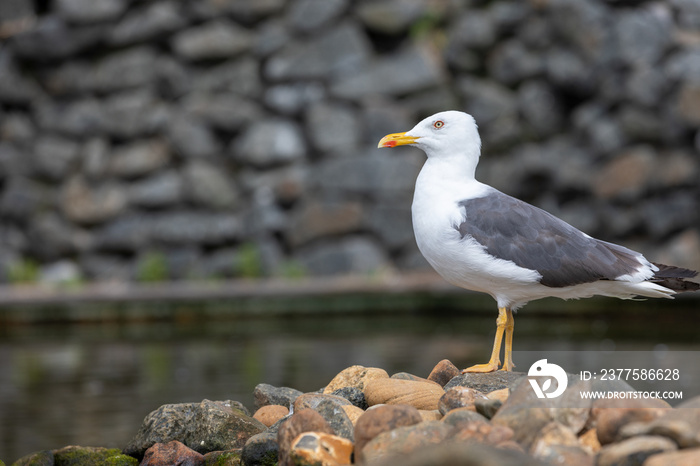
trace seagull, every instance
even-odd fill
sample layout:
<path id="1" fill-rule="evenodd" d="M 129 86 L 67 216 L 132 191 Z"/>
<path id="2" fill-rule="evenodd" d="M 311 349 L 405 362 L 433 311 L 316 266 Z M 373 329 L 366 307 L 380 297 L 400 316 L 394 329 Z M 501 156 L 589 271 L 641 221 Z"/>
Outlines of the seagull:
<path id="1" fill-rule="evenodd" d="M 447 282 L 460 287 L 489 294 L 496 300 L 498 307 L 497 330 L 489 362 L 465 368 L 462 372 L 491 372 L 499 369 L 502 340 L 505 333 L 504 361 L 501 370 L 510 371 L 514 368 L 512 357 L 512 343 L 514 327 L 513 313 L 530 301 L 547 297 L 575 299 L 599 295 L 624 299 L 631 299 L 639 296 L 669 298 L 677 292 L 698 290 L 700 284 L 687 280 L 697 275 L 697 271 L 650 262 L 641 254 L 625 247 L 596 239 L 543 210 L 499 191 L 474 179 L 481 151 L 481 141 L 474 118 L 469 114 L 457 111 L 445 111 L 426 118 L 409 131 L 386 135 L 378 143 L 378 148 L 390 148 L 406 145 L 418 147 L 426 153 L 427 159 L 416 180 L 412 211 L 413 228 L 418 248 L 429 263 Z"/>

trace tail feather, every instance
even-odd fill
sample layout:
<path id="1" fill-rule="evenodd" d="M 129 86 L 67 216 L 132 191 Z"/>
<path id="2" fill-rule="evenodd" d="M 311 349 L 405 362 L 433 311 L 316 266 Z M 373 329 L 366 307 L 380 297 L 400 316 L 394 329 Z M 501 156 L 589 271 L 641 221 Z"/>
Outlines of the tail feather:
<path id="1" fill-rule="evenodd" d="M 687 280 L 697 276 L 699 272 L 684 268 L 655 263 L 653 263 L 659 270 L 655 272 L 650 281 L 661 285 L 674 291 L 679 292 L 695 291 L 700 289 L 700 283 Z"/>

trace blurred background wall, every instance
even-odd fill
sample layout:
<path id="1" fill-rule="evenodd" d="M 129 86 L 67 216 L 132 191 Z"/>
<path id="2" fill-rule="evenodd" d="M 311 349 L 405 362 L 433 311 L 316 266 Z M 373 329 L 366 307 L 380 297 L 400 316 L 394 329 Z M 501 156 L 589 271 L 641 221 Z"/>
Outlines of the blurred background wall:
<path id="1" fill-rule="evenodd" d="M 474 115 L 482 132 L 484 153 L 477 175 L 482 181 L 546 209 L 599 238 L 622 243 L 644 252 L 649 259 L 700 268 L 700 133 L 700 2 L 692 0 L 651 1 L 555 0 L 509 1 L 449 0 L 2 0 L 0 7 L 0 282 L 78 282 L 98 280 L 140 281 L 409 271 L 427 267 L 414 245 L 410 216 L 413 183 L 424 157 L 418 149 L 377 150 L 376 143 L 385 133 L 408 130 L 421 118 L 444 109 L 461 109 Z"/>

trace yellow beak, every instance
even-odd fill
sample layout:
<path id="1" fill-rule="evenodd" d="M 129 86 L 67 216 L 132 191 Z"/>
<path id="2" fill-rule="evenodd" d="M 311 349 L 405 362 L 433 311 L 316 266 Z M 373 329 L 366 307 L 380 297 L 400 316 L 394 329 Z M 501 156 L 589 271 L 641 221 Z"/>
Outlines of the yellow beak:
<path id="1" fill-rule="evenodd" d="M 414 143 L 420 138 L 412 136 L 407 136 L 405 132 L 400 133 L 395 133 L 384 136 L 378 143 L 378 148 L 386 148 L 384 147 L 392 148 L 396 146 L 405 145 L 409 145 Z"/>

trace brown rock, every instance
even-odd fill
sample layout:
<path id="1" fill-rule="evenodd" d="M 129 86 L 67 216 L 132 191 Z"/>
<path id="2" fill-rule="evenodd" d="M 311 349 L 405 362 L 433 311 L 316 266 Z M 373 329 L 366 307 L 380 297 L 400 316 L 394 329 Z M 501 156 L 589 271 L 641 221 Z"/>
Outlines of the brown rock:
<path id="1" fill-rule="evenodd" d="M 366 412 L 358 407 L 353 405 L 345 405 L 341 407 L 355 427 L 357 420 Z"/>
<path id="2" fill-rule="evenodd" d="M 479 421 L 488 422 L 488 419 L 481 414 L 468 408 L 457 408 L 447 413 L 442 419 L 442 421 L 448 424 L 459 428 L 472 422 L 473 421 Z"/>
<path id="3" fill-rule="evenodd" d="M 443 415 L 456 408 L 467 408 L 476 411 L 474 404 L 477 399 L 487 400 L 487 397 L 482 393 L 474 389 L 466 387 L 454 387 L 446 391 L 439 400 L 438 405 L 439 410 Z"/>
<path id="4" fill-rule="evenodd" d="M 355 448 L 357 461 L 362 461 L 362 450 L 366 444 L 375 437 L 383 432 L 391 431 L 399 427 L 414 425 L 423 421 L 417 409 L 413 407 L 404 405 L 385 405 L 374 408 L 368 410 L 357 420 L 354 431 L 355 439 Z"/>
<path id="5" fill-rule="evenodd" d="M 278 405 L 268 405 L 262 407 L 255 412 L 253 418 L 257 420 L 266 426 L 269 427 L 281 419 L 289 414 L 289 410 L 287 407 Z"/>
<path id="6" fill-rule="evenodd" d="M 379 378 L 389 378 L 389 376 L 385 370 L 378 368 L 368 368 L 360 365 L 356 365 L 345 369 L 336 375 L 326 387 L 323 392 L 325 394 L 329 394 L 340 388 L 349 387 L 353 387 L 363 391 L 368 381 Z"/>
<path id="7" fill-rule="evenodd" d="M 463 466 L 471 465 L 490 466 L 543 466 L 543 463 L 517 450 L 517 443 L 515 449 L 500 447 L 496 448 L 491 446 L 474 443 L 447 442 L 447 444 L 430 445 L 420 450 L 414 451 L 407 457 L 402 457 L 398 460 L 393 457 L 386 458 L 371 462 L 370 466 L 434 466 L 438 465 Z"/>
<path id="8" fill-rule="evenodd" d="M 513 432 L 510 428 L 502 426 L 495 426 L 484 420 L 471 420 L 473 421 L 459 423 L 455 428 L 456 430 L 451 439 L 457 441 L 469 441 L 492 445 L 500 445 L 511 440 L 513 436 Z"/>
<path id="9" fill-rule="evenodd" d="M 417 450 L 420 450 L 430 445 L 440 444 L 454 432 L 452 427 L 438 421 L 426 421 L 415 425 L 396 428 L 391 431 L 381 433 L 375 437 L 362 448 L 360 457 L 362 461 L 376 461 L 380 459 L 400 455 L 405 455 Z"/>
<path id="10" fill-rule="evenodd" d="M 604 199 L 617 198 L 633 198 L 640 195 L 655 175 L 655 155 L 651 148 L 644 146 L 637 146 L 629 149 L 617 156 L 603 168 L 593 187 L 597 196 Z"/>
<path id="11" fill-rule="evenodd" d="M 279 446 L 279 466 L 292 466 L 290 454 L 292 443 L 296 437 L 303 433 L 310 432 L 320 432 L 329 434 L 333 434 L 331 427 L 323 417 L 312 409 L 304 409 L 296 412 L 280 425 L 277 437 Z"/>
<path id="12" fill-rule="evenodd" d="M 173 465 L 192 466 L 204 466 L 205 462 L 203 455 L 187 447 L 179 441 L 172 441 L 167 443 L 156 443 L 146 451 L 140 466 L 169 466 Z"/>
<path id="13" fill-rule="evenodd" d="M 510 389 L 508 388 L 502 388 L 504 389 L 495 390 L 490 392 L 486 394 L 486 397 L 491 400 L 498 400 L 504 403 L 508 398 L 510 394 Z"/>
<path id="14" fill-rule="evenodd" d="M 444 387 L 451 379 L 461 374 L 461 372 L 450 360 L 444 359 L 437 364 L 433 369 L 429 375 L 427 379 L 435 382 Z"/>
<path id="15" fill-rule="evenodd" d="M 593 466 L 595 463 L 595 457 L 584 449 L 578 446 L 558 445 L 550 445 L 547 449 L 541 452 L 536 458 L 542 460 L 547 464 L 556 465 L 554 464 L 584 466 Z"/>
<path id="16" fill-rule="evenodd" d="M 439 411 L 440 410 L 419 410 L 419 412 L 423 421 L 437 421 L 441 420 L 443 416 Z"/>
<path id="17" fill-rule="evenodd" d="M 696 466 L 700 464 L 700 448 L 691 448 L 683 450 L 661 453 L 651 456 L 643 463 L 643 466 Z"/>
<path id="18" fill-rule="evenodd" d="M 213 465 L 220 466 L 241 466 L 241 449 L 236 449 L 234 450 L 222 451 L 218 451 L 210 452 L 204 455 L 205 466 Z"/>
<path id="19" fill-rule="evenodd" d="M 407 380 L 393 379 L 373 379 L 366 385 L 364 393 L 368 404 L 371 406 L 378 404 L 404 404 L 412 406 L 418 409 L 432 410 L 438 408 L 438 402 L 444 393 L 444 390 L 437 384 L 430 382 L 416 382 Z"/>
<path id="20" fill-rule="evenodd" d="M 547 424 L 552 421 L 556 421 L 568 427 L 574 432 L 580 431 L 586 424 L 589 417 L 591 401 L 581 398 L 581 391 L 590 390 L 590 383 L 586 382 L 575 383 L 570 376 L 569 386 L 562 396 L 552 399 L 538 399 L 529 383 L 525 379 L 513 389 L 507 400 L 490 421 L 495 424 L 507 426 L 514 430 L 514 439 L 527 449 L 531 447 L 539 431 Z"/>
<path id="21" fill-rule="evenodd" d="M 669 405 L 662 400 L 654 399 L 631 399 L 627 400 L 605 399 L 595 400 L 592 406 L 591 412 L 592 420 L 596 428 L 599 442 L 602 446 L 613 442 L 619 439 L 619 431 L 625 425 L 634 422 L 650 422 L 658 418 L 671 409 Z"/>
<path id="22" fill-rule="evenodd" d="M 574 447 L 580 450 L 578 439 L 574 433 L 567 427 L 557 422 L 553 421 L 543 427 L 534 441 L 530 449 L 530 453 L 536 458 L 547 461 L 551 458 L 559 458 L 564 452 L 558 447 Z M 563 463 L 566 464 L 576 464 L 574 463 Z"/>
<path id="23" fill-rule="evenodd" d="M 597 456 L 596 466 L 609 466 L 641 464 L 650 456 L 663 452 L 677 450 L 678 446 L 673 441 L 668 438 L 659 436 L 639 436 L 605 446 L 600 451 Z"/>
<path id="24" fill-rule="evenodd" d="M 298 247 L 314 239 L 325 236 L 344 234 L 356 231 L 360 228 L 362 220 L 362 205 L 358 202 L 327 202 L 311 201 L 301 208 L 295 210 L 297 214 L 292 219 L 288 237 L 292 247 Z"/>
<path id="25" fill-rule="evenodd" d="M 584 450 L 592 454 L 596 454 L 600 449 L 601 445 L 598 439 L 596 427 L 591 429 L 589 429 L 579 436 L 579 442 Z"/>
<path id="26" fill-rule="evenodd" d="M 682 448 L 690 448 L 700 446 L 700 395 L 678 405 L 673 409 L 669 410 L 660 417 L 646 424 L 641 425 L 637 423 L 629 424 L 620 430 L 620 436 L 626 437 L 630 434 L 638 435 L 642 434 L 651 435 L 662 435 L 672 439 Z M 628 428 L 632 428 L 628 433 Z"/>
<path id="27" fill-rule="evenodd" d="M 292 443 L 290 453 L 293 464 L 324 465 L 332 466 L 339 465 L 348 465 L 352 463 L 353 443 L 347 439 L 326 433 L 316 432 L 307 432 L 296 437 Z"/>

